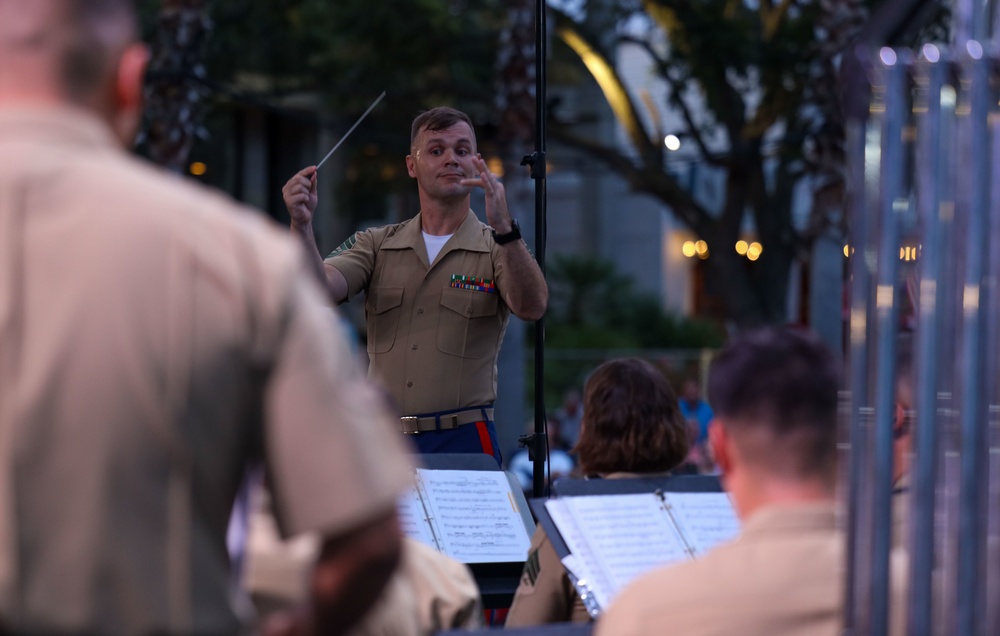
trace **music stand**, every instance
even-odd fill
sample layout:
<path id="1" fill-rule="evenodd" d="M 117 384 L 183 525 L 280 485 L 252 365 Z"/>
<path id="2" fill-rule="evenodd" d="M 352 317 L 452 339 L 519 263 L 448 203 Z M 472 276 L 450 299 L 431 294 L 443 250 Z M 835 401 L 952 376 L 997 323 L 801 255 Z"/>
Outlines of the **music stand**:
<path id="1" fill-rule="evenodd" d="M 468 564 L 479 587 L 484 609 L 494 609 L 509 607 L 519 583 L 525 561 Z M 416 456 L 416 464 L 430 470 L 468 470 L 498 471 L 502 470 L 493 457 L 482 453 L 435 453 Z M 510 494 L 517 504 L 521 519 L 529 537 L 533 534 L 535 525 L 530 513 L 529 507 L 517 478 L 507 471 L 503 471 L 510 486 Z"/>

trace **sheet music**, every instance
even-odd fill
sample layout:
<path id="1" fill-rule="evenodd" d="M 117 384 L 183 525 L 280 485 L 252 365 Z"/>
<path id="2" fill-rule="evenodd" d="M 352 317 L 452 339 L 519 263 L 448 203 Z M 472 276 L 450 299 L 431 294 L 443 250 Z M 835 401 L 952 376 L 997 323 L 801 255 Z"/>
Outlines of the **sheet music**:
<path id="1" fill-rule="evenodd" d="M 662 495 L 669 505 L 672 516 L 697 557 L 717 545 L 734 539 L 740 533 L 740 524 L 727 493 L 687 493 L 667 492 Z"/>
<path id="2" fill-rule="evenodd" d="M 570 550 L 583 566 L 582 578 L 589 578 L 591 590 L 602 607 L 606 607 L 623 587 L 640 575 L 657 566 L 690 558 L 685 546 L 664 510 L 660 499 L 651 493 L 638 494 L 568 497 L 548 502 L 546 506 Z M 566 523 L 562 507 L 567 509 L 575 521 L 575 528 Z M 563 535 L 563 525 L 567 525 L 569 536 Z"/>
<path id="3" fill-rule="evenodd" d="M 422 502 L 415 485 L 399 498 L 397 506 L 399 521 L 403 534 L 429 546 L 437 550 L 441 550 L 435 539 Z"/>
<path id="4" fill-rule="evenodd" d="M 571 574 L 571 579 L 581 596 L 591 595 L 599 608 L 607 607 L 614 595 L 614 590 L 600 562 L 598 554 L 589 545 L 581 528 L 577 523 L 568 505 L 570 498 L 549 499 L 545 504 L 546 509 L 570 552 L 568 556 L 562 559 L 564 565 Z"/>
<path id="5" fill-rule="evenodd" d="M 417 469 L 430 514 L 437 529 L 442 551 L 463 563 L 516 562 L 525 560 L 530 546 L 530 537 L 518 509 L 505 473 L 501 471 L 449 470 Z"/>

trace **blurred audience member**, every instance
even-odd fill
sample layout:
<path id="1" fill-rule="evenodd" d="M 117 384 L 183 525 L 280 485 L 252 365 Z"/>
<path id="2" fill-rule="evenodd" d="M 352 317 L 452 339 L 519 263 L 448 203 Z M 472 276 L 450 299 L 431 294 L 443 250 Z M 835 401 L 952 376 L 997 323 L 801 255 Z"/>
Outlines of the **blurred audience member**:
<path id="1" fill-rule="evenodd" d="M 701 445 L 706 443 L 708 438 L 708 428 L 713 416 L 713 410 L 706 401 L 702 399 L 700 387 L 697 381 L 691 377 L 683 382 L 681 397 L 679 401 L 681 413 L 694 433 L 694 444 Z"/>
<path id="2" fill-rule="evenodd" d="M 688 378 L 683 383 L 681 396 L 679 403 L 681 412 L 686 421 L 691 441 L 690 449 L 686 464 L 690 471 L 705 474 L 715 473 L 716 469 L 708 443 L 708 428 L 713 416 L 713 411 L 707 402 L 701 398 L 701 390 L 698 382 L 692 378 Z"/>
<path id="3" fill-rule="evenodd" d="M 565 448 L 572 448 L 578 443 L 583 415 L 583 410 L 580 393 L 577 389 L 571 388 L 565 392 L 562 405 L 553 416 L 561 422 L 561 433 L 558 439 Z"/>
<path id="4" fill-rule="evenodd" d="M 550 484 L 560 477 L 569 476 L 575 468 L 575 463 L 561 439 L 561 420 L 553 415 L 549 415 L 546 422 L 546 429 L 548 444 L 548 458 L 552 470 L 546 470 L 546 480 Z M 513 455 L 507 469 L 516 476 L 523 491 L 527 494 L 531 493 L 533 489 L 534 464 L 529 457 L 528 449 L 524 448 Z M 531 421 L 529 430 L 533 430 L 535 424 Z M 545 457 L 540 459 L 545 462 Z"/>

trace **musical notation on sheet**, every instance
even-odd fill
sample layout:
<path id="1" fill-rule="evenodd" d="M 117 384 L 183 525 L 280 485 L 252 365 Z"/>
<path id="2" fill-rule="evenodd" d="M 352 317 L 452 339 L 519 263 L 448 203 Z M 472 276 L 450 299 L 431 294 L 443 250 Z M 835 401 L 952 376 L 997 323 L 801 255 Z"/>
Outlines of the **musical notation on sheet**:
<path id="1" fill-rule="evenodd" d="M 509 495 L 510 485 L 505 473 L 498 471 L 461 471 L 417 469 L 429 513 L 433 519 L 442 550 L 458 560 L 468 563 L 511 562 L 525 560 L 531 542 L 519 510 Z"/>
<path id="2" fill-rule="evenodd" d="M 662 502 L 651 493 L 629 495 L 571 497 L 548 502 L 546 506 L 570 550 L 583 566 L 583 576 L 590 580 L 590 586 L 602 607 L 606 606 L 622 588 L 637 577 L 655 567 L 689 558 L 687 549 L 662 507 Z M 570 537 L 563 533 L 563 525 L 568 525 Z M 565 520 L 567 513 L 574 520 L 569 525 Z"/>
<path id="3" fill-rule="evenodd" d="M 727 494 L 722 492 L 714 493 L 685 493 L 671 492 L 662 494 L 665 501 L 669 504 L 672 517 L 697 557 L 719 544 L 732 540 L 739 534 L 740 524 Z"/>
<path id="4" fill-rule="evenodd" d="M 403 534 L 419 541 L 437 550 L 441 549 L 432 532 L 429 519 L 416 487 L 415 486 L 400 497 L 397 505 L 398 517 Z"/>

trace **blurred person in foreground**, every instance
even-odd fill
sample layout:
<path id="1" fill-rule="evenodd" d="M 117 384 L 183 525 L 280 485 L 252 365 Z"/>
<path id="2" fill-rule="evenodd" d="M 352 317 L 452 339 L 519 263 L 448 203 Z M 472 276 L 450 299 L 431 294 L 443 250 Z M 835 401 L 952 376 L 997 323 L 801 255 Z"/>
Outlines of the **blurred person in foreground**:
<path id="1" fill-rule="evenodd" d="M 688 437 L 673 389 L 662 373 L 646 361 L 631 358 L 607 361 L 596 368 L 584 384 L 583 415 L 579 441 L 576 447 L 580 471 L 590 478 L 610 479 L 664 475 L 683 462 L 688 450 Z M 505 623 L 508 628 L 560 622 L 588 622 L 590 617 L 544 530 L 539 526 L 534 534 L 523 574 Z"/>
<path id="2" fill-rule="evenodd" d="M 455 629 L 474 629 L 482 626 L 484 616 L 478 586 L 468 566 L 414 539 L 404 537 L 400 566 L 376 603 L 350 632 L 350 636 L 429 636 L 440 631 Z M 287 541 L 281 540 L 263 500 L 264 493 L 258 492 L 255 497 L 255 511 L 251 514 L 245 585 L 253 595 L 255 604 L 261 608 L 286 608 L 302 602 L 308 595 L 308 578 L 305 574 L 315 557 L 318 544 L 314 535 L 301 535 Z"/>
<path id="3" fill-rule="evenodd" d="M 838 368 L 832 355 L 814 335 L 785 328 L 770 328 L 738 336 L 717 355 L 710 369 L 709 396 L 716 414 L 708 435 L 724 482 L 743 527 L 739 538 L 716 548 L 698 560 L 659 568 L 628 585 L 597 623 L 597 636 L 613 636 L 673 633 L 692 635 L 755 634 L 807 636 L 840 634 L 842 627 L 846 534 L 837 528 L 834 494 L 837 452 L 836 445 Z M 904 596 L 894 587 L 892 633 L 902 633 L 901 613 Z"/>
<path id="4" fill-rule="evenodd" d="M 497 359 L 510 314 L 526 320 L 538 320 L 545 312 L 548 295 L 546 282 L 508 210 L 504 188 L 478 152 L 473 124 L 466 113 L 442 106 L 418 115 L 412 122 L 410 152 L 405 159 L 409 176 L 416 181 L 421 211 L 408 221 L 357 232 L 322 261 L 311 224 L 318 201 L 316 166 L 306 167 L 291 178 L 283 188 L 283 197 L 291 219 L 291 231 L 302 239 L 334 301 L 340 303 L 364 291 L 370 375 L 385 387 L 403 414 L 397 429 L 410 436 L 422 453 L 487 453 L 502 463 L 494 424 L 493 407 L 497 391 Z M 486 225 L 470 209 L 471 191 L 478 187 L 484 189 Z"/>
<path id="5" fill-rule="evenodd" d="M 317 531 L 324 537 L 310 582 L 310 606 L 271 625 L 282 632 L 342 634 L 375 600 L 398 564 L 401 541 L 394 504 L 410 480 L 404 448 L 388 428 L 391 416 L 381 395 L 357 373 L 343 335 L 332 330 L 321 292 L 306 269 L 301 247 L 257 213 L 133 158 L 124 150 L 139 122 L 146 48 L 137 42 L 136 17 L 130 0 L 0 0 L 0 624 L 17 633 L 223 634 L 239 632 L 246 625 L 232 605 L 225 531 L 234 496 L 248 462 L 265 460 L 283 532 Z"/>

